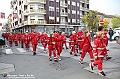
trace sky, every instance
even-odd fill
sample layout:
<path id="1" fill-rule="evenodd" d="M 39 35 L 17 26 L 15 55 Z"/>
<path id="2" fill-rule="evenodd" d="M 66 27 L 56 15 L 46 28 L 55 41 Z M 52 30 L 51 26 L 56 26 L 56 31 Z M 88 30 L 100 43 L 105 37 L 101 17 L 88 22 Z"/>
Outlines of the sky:
<path id="1" fill-rule="evenodd" d="M 89 6 L 90 4 L 90 10 L 98 10 L 98 11 L 106 14 L 113 15 L 117 14 L 120 15 L 120 7 L 119 9 L 120 5 L 120 0 L 90 0 L 89 4 L 90 2 Z M 0 12 L 5 12 L 6 16 L 6 20 L 7 18 L 7 17 L 11 11 L 10 8 L 10 4 L 11 0 L 1 0 L 0 5 Z"/>
<path id="2" fill-rule="evenodd" d="M 116 15 L 114 14 L 120 15 L 120 7 L 119 9 L 120 5 L 120 0 L 90 0 L 89 4 L 90 8 L 90 10 L 96 10 L 103 13 L 110 15 Z"/>

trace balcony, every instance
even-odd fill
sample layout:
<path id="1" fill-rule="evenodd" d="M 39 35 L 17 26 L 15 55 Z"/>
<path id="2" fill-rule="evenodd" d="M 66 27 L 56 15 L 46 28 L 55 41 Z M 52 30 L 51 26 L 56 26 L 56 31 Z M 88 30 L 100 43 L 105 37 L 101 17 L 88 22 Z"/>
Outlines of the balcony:
<path id="1" fill-rule="evenodd" d="M 85 0 L 80 0 L 80 3 L 85 3 Z"/>
<path id="2" fill-rule="evenodd" d="M 86 0 L 86 4 L 89 4 L 89 0 Z"/>
<path id="3" fill-rule="evenodd" d="M 89 9 L 87 8 L 83 9 L 87 12 L 89 12 Z"/>
<path id="4" fill-rule="evenodd" d="M 84 11 L 86 9 L 84 7 L 80 6 L 80 10 Z"/>
<path id="5" fill-rule="evenodd" d="M 61 3 L 60 6 L 63 7 L 68 7 L 68 4 L 64 3 Z"/>
<path id="6" fill-rule="evenodd" d="M 68 16 L 67 13 L 63 12 L 61 12 L 60 15 L 64 17 Z"/>
<path id="7" fill-rule="evenodd" d="M 65 24 L 65 25 L 69 23 L 67 22 L 60 22 L 60 24 Z"/>
<path id="8" fill-rule="evenodd" d="M 46 14 L 46 10 L 33 9 L 29 9 L 31 10 L 26 10 L 24 11 L 24 15 L 35 14 Z"/>
<path id="9" fill-rule="evenodd" d="M 24 25 L 45 25 L 46 23 L 46 21 L 44 20 L 30 20 L 28 21 L 24 21 Z"/>
<path id="10" fill-rule="evenodd" d="M 37 3 L 46 4 L 46 0 L 24 0 L 25 4 L 28 5 L 26 4 L 36 3 L 39 4 Z"/>

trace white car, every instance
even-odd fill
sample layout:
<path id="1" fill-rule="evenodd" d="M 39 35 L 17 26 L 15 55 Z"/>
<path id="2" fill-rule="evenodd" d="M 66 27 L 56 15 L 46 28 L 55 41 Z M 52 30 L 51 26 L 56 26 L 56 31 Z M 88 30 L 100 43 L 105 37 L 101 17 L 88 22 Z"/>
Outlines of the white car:
<path id="1" fill-rule="evenodd" d="M 114 29 L 114 33 L 112 37 L 112 39 L 117 40 L 120 38 L 120 29 Z"/>

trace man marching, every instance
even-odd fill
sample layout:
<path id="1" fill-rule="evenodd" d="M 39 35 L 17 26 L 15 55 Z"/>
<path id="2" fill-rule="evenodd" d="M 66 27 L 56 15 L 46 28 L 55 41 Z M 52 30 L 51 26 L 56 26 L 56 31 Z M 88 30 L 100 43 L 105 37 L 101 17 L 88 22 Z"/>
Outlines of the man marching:
<path id="1" fill-rule="evenodd" d="M 63 49 L 65 48 L 63 47 L 65 44 L 66 49 L 68 49 L 66 42 L 66 36 L 64 32 L 61 34 L 61 35 L 63 39 L 62 45 Z"/>
<path id="2" fill-rule="evenodd" d="M 24 36 L 24 40 L 25 46 L 27 51 L 29 51 L 30 45 L 30 36 L 28 32 L 27 30 Z"/>
<path id="3" fill-rule="evenodd" d="M 47 40 L 48 47 L 48 51 L 49 55 L 48 53 L 49 57 L 49 60 L 52 61 L 52 57 L 51 59 L 52 53 L 54 56 L 54 60 L 56 63 L 57 59 L 55 47 L 55 39 L 53 33 L 52 34 L 51 32 L 50 37 L 48 37 L 48 42 Z"/>

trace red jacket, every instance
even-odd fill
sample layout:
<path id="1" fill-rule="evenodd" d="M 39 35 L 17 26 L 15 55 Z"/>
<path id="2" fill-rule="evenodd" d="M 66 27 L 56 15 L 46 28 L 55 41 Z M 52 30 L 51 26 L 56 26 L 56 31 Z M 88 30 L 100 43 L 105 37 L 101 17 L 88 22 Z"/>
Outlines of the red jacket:
<path id="1" fill-rule="evenodd" d="M 88 51 L 92 50 L 91 41 L 90 37 L 85 36 L 83 39 L 82 43 L 80 44 L 83 46 L 81 46 L 84 51 Z"/>
<path id="2" fill-rule="evenodd" d="M 77 32 L 76 35 L 76 41 L 78 44 L 82 44 L 80 43 L 84 40 L 82 40 L 84 37 L 84 33 L 82 32 Z"/>
<path id="3" fill-rule="evenodd" d="M 107 33 L 104 33 L 103 39 L 104 41 L 104 43 L 107 47 L 108 43 L 108 40 Z"/>
<path id="4" fill-rule="evenodd" d="M 41 38 L 41 42 L 43 43 L 47 43 L 48 35 L 42 35 Z"/>
<path id="5" fill-rule="evenodd" d="M 60 46 L 58 47 L 62 46 L 62 43 L 63 39 L 61 35 L 59 34 L 55 34 L 54 36 L 55 38 L 56 46 Z"/>
<path id="6" fill-rule="evenodd" d="M 29 44 L 30 42 L 30 35 L 24 35 L 24 42 L 25 44 Z"/>
<path id="7" fill-rule="evenodd" d="M 103 51 L 105 48 L 106 50 L 105 45 L 102 38 L 96 38 L 94 41 L 93 51 L 93 55 L 99 57 L 104 57 L 104 51 Z"/>
<path id="8" fill-rule="evenodd" d="M 38 44 L 38 42 L 40 38 L 38 34 L 37 33 L 33 34 L 33 32 L 30 36 L 30 41 L 31 39 L 32 44 Z"/>
<path id="9" fill-rule="evenodd" d="M 9 33 L 8 39 L 9 41 L 13 41 L 13 35 L 10 35 Z"/>
<path id="10" fill-rule="evenodd" d="M 53 37 L 48 37 L 47 41 L 48 40 L 47 42 L 48 46 L 49 51 L 50 50 L 53 50 L 55 47 L 55 38 Z"/>
<path id="11" fill-rule="evenodd" d="M 71 35 L 69 39 L 69 46 L 74 46 L 76 43 L 76 35 Z"/>

